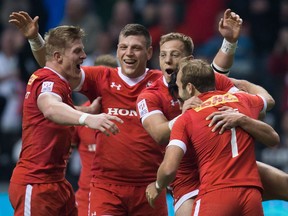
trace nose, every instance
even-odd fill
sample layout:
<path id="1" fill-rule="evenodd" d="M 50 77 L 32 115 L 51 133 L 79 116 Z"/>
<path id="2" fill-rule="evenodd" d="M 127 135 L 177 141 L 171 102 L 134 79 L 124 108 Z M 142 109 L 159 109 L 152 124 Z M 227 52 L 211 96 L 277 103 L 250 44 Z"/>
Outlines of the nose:
<path id="1" fill-rule="evenodd" d="M 129 46 L 126 50 L 126 54 L 128 55 L 132 55 L 133 53 L 133 52 L 132 48 L 129 48 Z"/>
<path id="2" fill-rule="evenodd" d="M 172 63 L 171 62 L 171 56 L 170 55 L 166 55 L 164 60 L 166 64 Z"/>
<path id="3" fill-rule="evenodd" d="M 83 51 L 80 57 L 82 59 L 86 59 L 87 57 L 86 53 L 84 52 L 86 51 Z"/>

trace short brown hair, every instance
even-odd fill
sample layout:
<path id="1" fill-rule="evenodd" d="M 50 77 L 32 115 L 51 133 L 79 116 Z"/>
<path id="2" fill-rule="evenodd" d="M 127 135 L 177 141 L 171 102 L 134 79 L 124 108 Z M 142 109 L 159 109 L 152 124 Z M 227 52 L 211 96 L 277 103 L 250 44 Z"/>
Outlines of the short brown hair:
<path id="1" fill-rule="evenodd" d="M 46 59 L 50 59 L 55 51 L 62 51 L 67 48 L 69 44 L 78 39 L 82 39 L 85 35 L 84 30 L 79 27 L 74 26 L 62 25 L 64 26 L 59 26 L 49 30 L 45 35 L 45 41 L 46 55 Z"/>
<path id="2" fill-rule="evenodd" d="M 193 54 L 194 46 L 193 41 L 191 37 L 184 35 L 186 34 L 172 32 L 161 36 L 160 41 L 159 43 L 160 47 L 165 43 L 172 40 L 177 40 L 181 41 L 184 45 L 186 54 L 186 56 L 192 55 Z"/>
<path id="3" fill-rule="evenodd" d="M 151 46 L 152 42 L 152 38 L 147 28 L 140 24 L 126 24 L 128 25 L 124 26 L 119 35 L 120 37 L 121 35 L 125 37 L 136 35 L 144 36 L 146 41 L 146 48 L 149 48 Z"/>
<path id="4" fill-rule="evenodd" d="M 210 64 L 205 61 L 206 60 L 197 59 L 189 60 L 185 59 L 180 61 L 179 68 L 179 72 L 181 69 L 182 73 L 181 82 L 182 82 L 182 86 L 184 89 L 187 85 L 189 83 L 193 84 L 197 90 L 201 92 L 201 93 L 215 90 L 215 75 L 213 70 Z"/>

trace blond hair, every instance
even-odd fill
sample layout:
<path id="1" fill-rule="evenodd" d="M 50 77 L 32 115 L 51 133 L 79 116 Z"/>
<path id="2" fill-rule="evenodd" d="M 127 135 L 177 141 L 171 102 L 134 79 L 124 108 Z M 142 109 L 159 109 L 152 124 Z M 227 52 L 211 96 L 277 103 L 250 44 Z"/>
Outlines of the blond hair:
<path id="1" fill-rule="evenodd" d="M 63 25 L 49 30 L 45 35 L 45 40 L 46 56 L 46 60 L 50 60 L 53 56 L 53 52 L 58 51 L 63 52 L 68 46 L 76 40 L 78 39 L 82 39 L 85 35 L 84 30 L 79 27 L 73 26 Z"/>

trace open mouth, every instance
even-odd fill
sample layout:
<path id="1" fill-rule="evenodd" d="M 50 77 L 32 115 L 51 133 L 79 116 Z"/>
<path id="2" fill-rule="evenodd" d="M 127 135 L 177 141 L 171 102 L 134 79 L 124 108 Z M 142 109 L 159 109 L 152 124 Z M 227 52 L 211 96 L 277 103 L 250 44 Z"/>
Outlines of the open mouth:
<path id="1" fill-rule="evenodd" d="M 176 74 L 178 71 L 178 69 L 169 69 L 169 68 L 165 70 L 168 75 L 169 73 L 169 75 L 175 72 Z"/>
<path id="2" fill-rule="evenodd" d="M 124 60 L 125 63 L 129 65 L 133 65 L 136 61 L 137 60 L 128 59 L 130 60 Z"/>

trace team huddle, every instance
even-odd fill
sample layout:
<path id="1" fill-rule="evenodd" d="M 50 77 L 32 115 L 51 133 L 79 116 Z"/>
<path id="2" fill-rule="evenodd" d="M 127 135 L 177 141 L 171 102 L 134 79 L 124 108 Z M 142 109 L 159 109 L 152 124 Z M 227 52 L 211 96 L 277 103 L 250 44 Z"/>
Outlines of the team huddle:
<path id="1" fill-rule="evenodd" d="M 147 63 L 153 55 L 152 39 L 148 30 L 141 24 L 128 24 L 120 31 L 117 49 L 117 59 L 105 58 L 91 66 L 81 66 L 86 56 L 82 40 L 85 33 L 81 28 L 73 26 L 59 26 L 48 31 L 43 39 L 38 32 L 38 17 L 32 18 L 25 12 L 12 12 L 9 22 L 17 26 L 28 40 L 35 58 L 42 68 L 34 72 L 28 81 L 23 105 L 22 146 L 20 157 L 11 177 L 9 188 L 9 196 L 15 215 L 64 215 L 167 216 L 166 194 L 168 189 L 173 194 L 175 216 L 194 215 L 223 216 L 234 215 L 263 215 L 262 201 L 272 199 L 288 200 L 288 174 L 255 160 L 255 140 L 267 146 L 275 146 L 280 142 L 279 136 L 271 126 L 260 120 L 275 104 L 274 100 L 264 88 L 244 80 L 233 79 L 228 77 L 233 61 L 242 24 L 242 19 L 228 8 L 219 23 L 219 31 L 223 38 L 223 43 L 211 64 L 193 57 L 194 44 L 191 38 L 181 33 L 172 32 L 161 37 L 159 59 L 160 70 L 147 68 Z M 79 188 L 75 195 L 71 185 L 65 178 L 65 171 L 70 154 L 71 146 L 77 146 L 80 155 L 82 167 L 78 184 Z M 72 91 L 80 92 L 90 99 L 82 106 L 74 106 L 72 99 Z"/>

